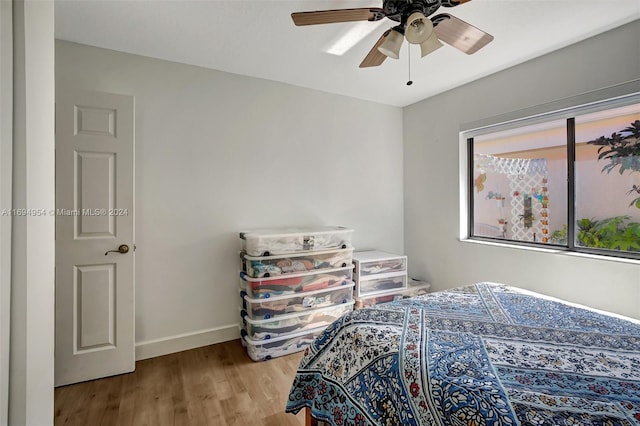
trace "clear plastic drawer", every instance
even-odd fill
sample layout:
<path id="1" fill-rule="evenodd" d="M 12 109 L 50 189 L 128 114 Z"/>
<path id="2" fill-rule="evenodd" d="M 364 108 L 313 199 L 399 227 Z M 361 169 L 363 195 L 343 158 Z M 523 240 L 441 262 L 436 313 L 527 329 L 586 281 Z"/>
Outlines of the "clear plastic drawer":
<path id="1" fill-rule="evenodd" d="M 268 319 L 272 318 L 278 315 L 287 314 L 305 311 L 311 309 L 347 303 L 353 301 L 353 281 L 346 285 L 329 289 L 313 291 L 301 294 L 297 294 L 273 297 L 264 299 L 255 299 L 250 297 L 242 290 L 239 292 L 242 299 L 242 306 L 248 317 L 255 320 Z"/>
<path id="2" fill-rule="evenodd" d="M 317 290 L 326 289 L 348 284 L 352 282 L 353 269 L 352 264 L 346 267 L 324 270 L 318 270 L 297 274 L 281 276 L 257 278 L 250 277 L 244 272 L 240 272 L 240 283 L 241 287 L 247 294 L 251 298 L 259 299 Z"/>
<path id="3" fill-rule="evenodd" d="M 242 250 L 251 256 L 265 256 L 297 252 L 301 251 L 334 249 L 351 247 L 351 243 L 353 230 L 342 227 L 308 227 L 304 228 L 290 228 L 260 229 L 239 233 L 242 240 Z"/>
<path id="4" fill-rule="evenodd" d="M 364 297 L 356 299 L 354 307 L 356 309 L 360 309 L 393 301 L 403 299 L 404 296 L 402 291 L 392 292 L 394 293 L 382 294 L 378 294 Z"/>
<path id="5" fill-rule="evenodd" d="M 243 314 L 243 325 L 249 337 L 256 340 L 266 340 L 288 335 L 295 332 L 322 327 L 326 327 L 344 314 L 348 312 L 352 311 L 354 302 L 350 302 L 339 305 L 310 310 L 304 312 L 291 314 L 279 315 L 270 319 L 262 320 L 254 320 Z"/>
<path id="6" fill-rule="evenodd" d="M 379 293 L 388 293 L 392 290 L 406 289 L 407 285 L 407 277 L 405 272 L 400 274 L 382 274 L 374 276 L 376 278 L 362 279 L 356 283 L 357 297 Z"/>
<path id="7" fill-rule="evenodd" d="M 326 327 L 321 327 L 316 329 L 307 330 L 266 340 L 257 340 L 249 337 L 244 329 L 241 330 L 242 340 L 249 356 L 254 361 L 262 361 L 302 351 L 306 349 L 313 341 L 317 337 L 324 331 Z"/>
<path id="8" fill-rule="evenodd" d="M 423 295 L 428 293 L 431 287 L 431 284 L 425 281 L 414 279 L 409 279 L 407 288 L 403 294 L 406 297 L 415 297 Z"/>
<path id="9" fill-rule="evenodd" d="M 365 252 L 355 252 L 353 255 L 353 259 L 355 267 L 355 272 L 358 277 L 365 277 L 373 275 L 406 272 L 407 270 L 407 257 L 379 251 L 367 251 Z"/>
<path id="10" fill-rule="evenodd" d="M 359 309 L 402 299 L 420 296 L 428 293 L 431 286 L 431 284 L 426 282 L 413 279 L 409 279 L 407 288 L 397 290 L 393 290 L 382 293 L 376 293 L 371 295 L 360 297 L 356 297 L 354 308 Z"/>
<path id="11" fill-rule="evenodd" d="M 291 274 L 299 274 L 305 272 L 324 269 L 332 269 L 350 266 L 352 262 L 353 248 L 316 252 L 301 253 L 275 256 L 263 256 L 257 257 L 251 256 L 245 253 L 240 254 L 242 271 L 246 273 L 248 277 L 257 278 L 270 277 Z"/>

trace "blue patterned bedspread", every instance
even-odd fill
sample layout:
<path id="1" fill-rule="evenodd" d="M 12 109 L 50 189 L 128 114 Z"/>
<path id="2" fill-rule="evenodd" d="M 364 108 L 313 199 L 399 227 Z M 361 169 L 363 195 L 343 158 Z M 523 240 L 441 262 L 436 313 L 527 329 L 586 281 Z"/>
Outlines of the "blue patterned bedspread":
<path id="1" fill-rule="evenodd" d="M 640 323 L 574 306 L 502 285 L 486 283 L 474 285 L 354 311 L 337 320 L 306 350 L 292 385 L 286 411 L 297 413 L 302 407 L 310 407 L 312 416 L 334 425 L 465 425 L 640 425 Z"/>

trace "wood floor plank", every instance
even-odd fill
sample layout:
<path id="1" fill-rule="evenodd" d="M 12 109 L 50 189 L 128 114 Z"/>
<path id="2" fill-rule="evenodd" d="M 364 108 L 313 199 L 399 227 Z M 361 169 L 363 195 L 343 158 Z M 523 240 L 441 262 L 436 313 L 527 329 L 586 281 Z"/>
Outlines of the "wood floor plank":
<path id="1" fill-rule="evenodd" d="M 55 389 L 55 426 L 117 425 L 128 426 L 182 426 L 199 425 L 230 426 L 304 426 L 304 413 L 293 416 L 284 412 L 289 390 L 302 353 L 276 358 L 270 361 L 257 363 L 250 360 L 240 342 L 237 340 L 136 362 L 136 372 L 62 387 Z"/>
<path id="2" fill-rule="evenodd" d="M 55 408 L 56 416 L 54 419 L 56 425 L 73 426 L 79 426 L 85 424 L 87 412 L 87 402 L 88 404 L 90 394 L 88 393 L 90 382 L 86 382 L 75 385 L 56 389 L 56 395 L 58 394 L 58 390 L 61 390 L 67 394 L 66 403 L 63 409 Z M 78 398 L 77 395 L 83 395 L 83 398 Z"/>
<path id="3" fill-rule="evenodd" d="M 291 414 L 283 413 L 279 413 L 268 416 L 264 418 L 264 422 L 263 426 L 299 426 L 304 425 L 304 413 L 302 412 L 295 416 Z"/>
<path id="4" fill-rule="evenodd" d="M 136 401 L 136 378 L 135 373 L 130 373 L 122 376 L 122 387 L 119 394 L 120 398 L 120 402 L 117 419 L 115 425 L 125 424 L 128 425 L 134 424 Z"/>

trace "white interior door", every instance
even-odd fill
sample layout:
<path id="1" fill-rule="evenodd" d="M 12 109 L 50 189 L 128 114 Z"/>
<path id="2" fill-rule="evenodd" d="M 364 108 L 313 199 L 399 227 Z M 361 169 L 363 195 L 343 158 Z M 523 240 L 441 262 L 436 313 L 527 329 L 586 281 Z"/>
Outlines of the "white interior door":
<path id="1" fill-rule="evenodd" d="M 58 386 L 133 371 L 135 367 L 134 319 L 134 98 L 129 96 L 74 90 L 57 90 L 56 97 L 56 295 L 55 384 Z"/>

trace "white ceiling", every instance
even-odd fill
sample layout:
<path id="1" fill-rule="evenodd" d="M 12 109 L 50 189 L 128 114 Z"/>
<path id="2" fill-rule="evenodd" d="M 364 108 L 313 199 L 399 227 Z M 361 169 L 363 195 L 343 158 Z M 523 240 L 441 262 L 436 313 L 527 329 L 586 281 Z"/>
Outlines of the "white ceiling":
<path id="1" fill-rule="evenodd" d="M 202 0 L 198 1 L 178 0 L 169 1 L 153 0 L 55 0 L 56 37 L 60 39 L 296 85 L 397 106 L 405 106 L 495 72 L 574 43 L 640 18 L 640 0 L 477 0 L 452 8 L 442 8 L 436 13 L 447 12 L 493 35 L 494 41 L 474 55 L 467 55 L 448 45 L 423 58 L 419 58 L 419 46 L 411 46 L 411 87 L 405 84 L 408 79 L 407 43 L 402 47 L 400 60 L 387 59 L 380 67 L 360 69 L 358 65 L 382 33 L 395 24 L 388 19 L 375 23 L 346 23 L 296 27 L 290 17 L 291 12 L 375 6 L 380 7 L 383 0 Z M 375 27 L 374 31 L 342 56 L 328 54 L 323 51 L 342 34 L 359 24 Z"/>

